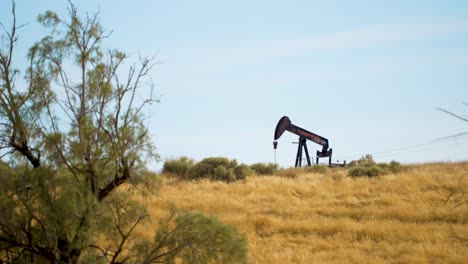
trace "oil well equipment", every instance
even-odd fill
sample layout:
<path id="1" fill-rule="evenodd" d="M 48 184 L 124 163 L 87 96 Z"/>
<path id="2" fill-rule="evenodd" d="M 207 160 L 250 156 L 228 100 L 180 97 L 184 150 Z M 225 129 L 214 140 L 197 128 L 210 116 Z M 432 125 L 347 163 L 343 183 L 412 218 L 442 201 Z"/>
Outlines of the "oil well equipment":
<path id="1" fill-rule="evenodd" d="M 344 164 L 340 164 L 332 163 L 332 156 L 333 150 L 329 148 L 329 144 L 328 139 L 306 130 L 302 128 L 291 123 L 291 120 L 287 116 L 283 116 L 279 121 L 276 127 L 274 135 L 274 140 L 273 144 L 275 151 L 277 148 L 278 140 L 284 132 L 284 131 L 288 131 L 299 136 L 298 148 L 296 158 L 295 167 L 301 167 L 303 158 L 303 151 L 305 154 L 308 166 L 312 166 L 306 142 L 308 140 L 313 142 L 322 146 L 322 151 L 317 150 L 316 155 L 316 164 L 320 163 L 319 162 L 319 158 L 328 158 L 328 164 L 330 167 L 335 166 L 346 166 L 346 161 Z"/>

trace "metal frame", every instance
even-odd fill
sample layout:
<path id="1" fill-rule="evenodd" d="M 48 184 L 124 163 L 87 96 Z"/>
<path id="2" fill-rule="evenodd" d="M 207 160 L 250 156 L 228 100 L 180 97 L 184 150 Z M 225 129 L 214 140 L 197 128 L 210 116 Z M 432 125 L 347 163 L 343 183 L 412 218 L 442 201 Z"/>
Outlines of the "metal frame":
<path id="1" fill-rule="evenodd" d="M 308 167 L 312 165 L 308 151 L 306 141 L 309 140 L 313 142 L 322 146 L 322 151 L 317 151 L 316 156 L 316 164 L 320 163 L 319 162 L 319 158 L 329 157 L 328 164 L 331 168 L 332 164 L 332 148 L 329 149 L 328 141 L 329 140 L 325 138 L 311 132 L 292 124 L 290 120 L 287 116 L 283 116 L 279 121 L 276 127 L 275 132 L 273 145 L 275 150 L 277 147 L 277 141 L 286 130 L 294 134 L 299 135 L 299 141 L 297 153 L 296 158 L 295 167 L 302 167 L 302 153 L 305 152 Z"/>

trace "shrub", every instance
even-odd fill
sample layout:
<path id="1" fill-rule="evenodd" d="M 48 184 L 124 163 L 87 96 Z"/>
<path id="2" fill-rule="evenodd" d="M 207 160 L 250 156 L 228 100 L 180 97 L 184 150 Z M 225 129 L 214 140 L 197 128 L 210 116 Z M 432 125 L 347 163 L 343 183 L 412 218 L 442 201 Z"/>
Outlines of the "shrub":
<path id="1" fill-rule="evenodd" d="M 160 223 L 160 229 L 152 242 L 140 245 L 140 255 L 136 257 L 139 263 L 179 263 L 178 259 L 185 263 L 247 263 L 247 239 L 233 227 L 222 223 L 215 218 L 209 217 L 197 212 L 182 210 L 178 210 L 172 212 L 168 219 L 163 219 Z"/>
<path id="2" fill-rule="evenodd" d="M 406 169 L 406 166 L 401 165 L 399 162 L 392 160 L 389 164 L 389 170 L 393 173 L 397 173 L 401 172 Z"/>
<path id="3" fill-rule="evenodd" d="M 371 177 L 388 174 L 388 170 L 385 169 L 377 165 L 373 165 L 371 166 L 357 166 L 349 170 L 348 175 L 351 176 L 355 177 L 356 176 L 366 176 Z"/>
<path id="4" fill-rule="evenodd" d="M 235 174 L 237 179 L 245 179 L 247 176 L 255 174 L 255 173 L 248 165 L 242 164 L 240 165 L 234 169 L 234 174 Z"/>
<path id="5" fill-rule="evenodd" d="M 243 179 L 248 175 L 253 173 L 247 166 L 243 164 L 239 165 L 236 160 L 230 160 L 226 158 L 222 157 L 211 157 L 204 159 L 193 166 L 188 170 L 185 176 L 188 179 L 196 179 L 207 178 L 211 180 L 219 180 L 229 182 L 236 180 Z"/>
<path id="6" fill-rule="evenodd" d="M 184 177 L 189 169 L 195 164 L 194 160 L 191 159 L 185 156 L 184 156 L 177 159 L 173 159 L 165 161 L 163 166 L 162 173 L 165 174 L 171 174 L 176 175 L 182 177 Z"/>
<path id="7" fill-rule="evenodd" d="M 400 163 L 395 161 L 391 161 L 390 163 L 376 163 L 373 159 L 372 155 L 369 154 L 356 161 L 352 161 L 349 165 L 351 168 L 348 173 L 349 176 L 365 176 L 372 177 L 389 174 L 390 173 L 397 173 L 402 171 L 404 167 Z"/>
<path id="8" fill-rule="evenodd" d="M 377 163 L 373 160 L 373 156 L 369 154 L 366 155 L 362 157 L 358 160 L 354 160 L 349 163 L 350 168 L 351 167 L 359 165 L 362 166 L 371 166 L 376 164 Z"/>
<path id="9" fill-rule="evenodd" d="M 279 168 L 277 164 L 273 163 L 266 163 L 268 164 L 262 163 L 255 163 L 250 166 L 250 169 L 254 171 L 257 175 L 272 175 L 277 172 Z"/>

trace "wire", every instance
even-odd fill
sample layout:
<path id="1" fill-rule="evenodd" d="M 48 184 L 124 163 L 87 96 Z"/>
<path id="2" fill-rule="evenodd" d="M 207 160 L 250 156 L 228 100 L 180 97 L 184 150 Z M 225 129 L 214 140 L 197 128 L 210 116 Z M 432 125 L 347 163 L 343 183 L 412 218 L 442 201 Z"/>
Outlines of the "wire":
<path id="1" fill-rule="evenodd" d="M 382 151 L 370 152 L 369 154 L 375 156 L 377 155 L 381 157 L 385 157 L 392 156 L 398 154 L 404 154 L 408 153 L 421 151 L 426 149 L 432 147 L 449 144 L 458 143 L 458 144 L 468 142 L 468 137 L 462 136 L 463 137 L 451 138 L 447 138 L 443 140 L 438 140 L 422 144 L 406 146 Z M 357 155 L 351 155 L 344 158 L 346 159 L 357 159 L 361 156 Z"/>

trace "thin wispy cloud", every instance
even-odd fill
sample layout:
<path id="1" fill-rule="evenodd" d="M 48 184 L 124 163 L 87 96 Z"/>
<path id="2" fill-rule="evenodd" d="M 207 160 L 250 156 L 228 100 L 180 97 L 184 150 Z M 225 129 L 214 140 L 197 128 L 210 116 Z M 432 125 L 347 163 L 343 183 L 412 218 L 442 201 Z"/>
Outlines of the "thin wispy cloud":
<path id="1" fill-rule="evenodd" d="M 428 22 L 388 24 L 380 24 L 340 31 L 328 34 L 300 36 L 292 38 L 271 40 L 254 39 L 246 40 L 239 39 L 235 40 L 217 41 L 214 45 L 208 41 L 200 43 L 191 43 L 187 46 L 183 46 L 167 51 L 162 51 L 162 60 L 168 62 L 168 67 L 175 66 L 178 72 L 190 73 L 190 75 L 197 74 L 214 73 L 237 67 L 242 67 L 295 57 L 307 56 L 329 52 L 346 51 L 351 51 L 372 47 L 376 47 L 421 40 L 438 38 L 462 32 L 468 32 L 468 20 L 460 20 L 441 23 Z"/>

